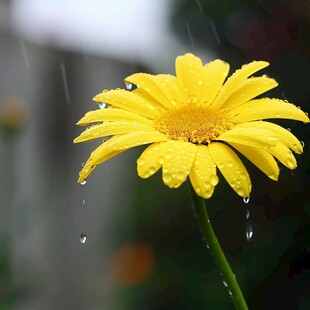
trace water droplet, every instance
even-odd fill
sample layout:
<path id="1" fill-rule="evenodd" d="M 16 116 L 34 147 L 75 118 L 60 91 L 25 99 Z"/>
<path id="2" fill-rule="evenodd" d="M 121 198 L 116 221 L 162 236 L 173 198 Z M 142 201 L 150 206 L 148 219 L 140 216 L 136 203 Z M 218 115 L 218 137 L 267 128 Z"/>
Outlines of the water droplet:
<path id="1" fill-rule="evenodd" d="M 249 203 L 250 199 L 250 196 L 245 197 L 243 199 L 244 203 L 247 203 L 245 204 Z"/>
<path id="2" fill-rule="evenodd" d="M 126 91 L 127 89 L 128 91 L 132 90 L 133 86 L 132 83 L 125 82 Z"/>
<path id="3" fill-rule="evenodd" d="M 145 163 L 145 159 L 140 157 L 137 161 L 138 166 L 143 166 Z"/>
<path id="4" fill-rule="evenodd" d="M 286 163 L 288 167 L 292 169 L 295 168 L 295 163 L 292 158 L 287 158 Z"/>
<path id="5" fill-rule="evenodd" d="M 218 184 L 219 180 L 217 176 L 218 175 L 212 175 L 210 178 L 210 182 L 212 186 L 216 186 Z"/>
<path id="6" fill-rule="evenodd" d="M 291 128 L 287 128 L 287 131 L 291 132 Z"/>
<path id="7" fill-rule="evenodd" d="M 81 165 L 83 168 L 86 162 L 84 162 L 81 164 Z"/>
<path id="8" fill-rule="evenodd" d="M 201 86 L 203 85 L 203 80 L 198 80 L 198 85 Z"/>
<path id="9" fill-rule="evenodd" d="M 248 242 L 250 241 L 253 235 L 253 228 L 251 224 L 249 223 L 247 224 L 246 233 L 246 238 Z"/>
<path id="10" fill-rule="evenodd" d="M 80 183 L 81 185 L 85 185 L 87 182 L 86 178 L 85 180 Z"/>
<path id="11" fill-rule="evenodd" d="M 247 220 L 248 218 L 249 220 L 250 214 L 250 210 L 248 209 L 247 208 L 245 216 Z"/>
<path id="12" fill-rule="evenodd" d="M 107 106 L 107 104 L 103 102 L 102 102 L 98 104 L 99 108 L 102 109 L 106 108 Z"/>
<path id="13" fill-rule="evenodd" d="M 300 143 L 302 147 L 303 149 L 305 145 L 304 141 L 300 141 Z"/>
<path id="14" fill-rule="evenodd" d="M 83 233 L 81 233 L 80 238 L 80 242 L 81 244 L 85 244 L 87 241 L 87 234 Z"/>
<path id="15" fill-rule="evenodd" d="M 84 197 L 82 200 L 82 204 L 85 205 L 86 199 Z"/>
<path id="16" fill-rule="evenodd" d="M 169 183 L 171 182 L 172 178 L 171 174 L 167 172 L 165 174 L 164 172 L 163 179 L 164 183 L 170 185 Z"/>
<path id="17" fill-rule="evenodd" d="M 227 287 L 228 287 L 228 285 L 226 281 L 223 281 L 224 286 Z"/>

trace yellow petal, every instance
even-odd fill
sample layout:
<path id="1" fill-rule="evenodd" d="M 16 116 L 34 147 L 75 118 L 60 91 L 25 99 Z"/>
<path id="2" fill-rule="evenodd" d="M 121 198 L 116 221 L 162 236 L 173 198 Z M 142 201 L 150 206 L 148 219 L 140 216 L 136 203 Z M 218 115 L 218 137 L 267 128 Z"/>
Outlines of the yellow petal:
<path id="1" fill-rule="evenodd" d="M 262 128 L 250 127 L 244 127 L 236 125 L 234 128 L 219 135 L 216 140 L 220 141 L 224 141 L 228 143 L 236 143 L 241 144 L 246 146 L 250 146 L 258 148 L 268 149 L 270 147 L 275 145 L 277 141 L 276 136 L 270 135 L 270 131 L 266 130 Z"/>
<path id="2" fill-rule="evenodd" d="M 175 79 L 175 77 L 167 75 L 155 76 L 150 74 L 142 73 L 138 73 L 128 76 L 125 80 L 126 83 L 131 83 L 136 85 L 144 91 L 151 96 L 156 99 L 157 102 L 161 104 L 162 108 L 170 108 L 174 107 L 173 102 L 176 104 L 179 99 L 177 96 L 177 90 L 175 94 L 171 92 L 169 84 L 173 83 L 173 79 Z"/>
<path id="3" fill-rule="evenodd" d="M 132 92 L 121 89 L 117 89 L 115 90 L 105 91 L 99 94 L 92 99 L 99 103 L 101 102 L 106 103 L 114 107 L 117 107 L 149 118 L 154 119 L 158 113 L 158 110 L 149 102 L 137 94 Z"/>
<path id="4" fill-rule="evenodd" d="M 141 88 L 136 88 L 131 91 L 131 92 L 140 96 L 147 101 L 151 103 L 154 107 L 160 111 L 166 111 L 167 109 L 166 107 L 162 107 L 164 106 L 157 100 L 158 99 L 153 97 L 143 89 Z"/>
<path id="5" fill-rule="evenodd" d="M 206 199 L 210 198 L 214 191 L 215 186 L 217 185 L 219 180 L 216 174 L 216 166 L 212 158 L 208 149 L 208 146 L 204 145 L 197 145 L 197 149 L 196 156 L 189 175 L 191 183 L 196 193 L 200 196 Z"/>
<path id="6" fill-rule="evenodd" d="M 310 122 L 308 116 L 300 109 L 294 105 L 285 101 L 278 99 L 263 98 L 263 99 L 252 100 L 232 110 L 229 114 L 233 116 L 233 122 L 238 123 L 256 120 L 277 118 L 286 119 L 298 120 L 306 123 Z"/>
<path id="7" fill-rule="evenodd" d="M 88 112 L 78 121 L 77 125 L 84 126 L 82 125 L 87 125 L 91 123 L 95 123 L 109 121 L 118 121 L 137 122 L 142 124 L 151 125 L 152 121 L 135 113 L 134 113 L 124 110 L 116 108 L 108 108 L 104 109 L 99 109 Z"/>
<path id="8" fill-rule="evenodd" d="M 204 80 L 205 85 L 203 91 L 202 99 L 205 104 L 207 105 L 211 104 L 214 98 L 215 98 L 224 82 L 229 72 L 229 64 L 221 60 L 218 59 L 208 63 L 204 66 L 205 82 Z"/>
<path id="9" fill-rule="evenodd" d="M 250 78 L 241 83 L 239 87 L 232 93 L 222 105 L 221 108 L 229 111 L 256 97 L 261 94 L 264 93 L 278 85 L 278 83 L 273 79 L 265 77 L 256 77 L 254 78 Z"/>
<path id="10" fill-rule="evenodd" d="M 89 175 L 98 165 L 128 149 L 136 146 L 141 145 L 147 144 L 155 142 L 166 141 L 170 139 L 166 136 L 158 132 L 134 132 L 122 135 L 113 137 L 102 144 L 92 152 L 89 158 L 82 169 L 79 177 L 78 182 L 80 183 L 87 179 Z"/>
<path id="11" fill-rule="evenodd" d="M 206 87 L 205 80 L 205 69 L 203 66 L 201 59 L 189 53 L 182 56 L 176 57 L 176 74 L 179 88 L 184 98 L 185 103 L 191 104 L 198 104 L 203 102 L 204 88 Z"/>
<path id="12" fill-rule="evenodd" d="M 294 170 L 297 166 L 297 163 L 295 158 L 293 154 L 289 148 L 282 144 L 283 143 L 278 142 L 275 146 L 269 148 L 269 152 L 279 160 L 283 165 L 292 170 L 293 168 Z"/>
<path id="13" fill-rule="evenodd" d="M 151 176 L 155 173 L 160 169 L 164 162 L 165 152 L 166 154 L 167 148 L 171 146 L 170 145 L 169 140 L 168 142 L 164 142 L 154 143 L 146 148 L 137 161 L 137 169 L 138 175 L 142 178 L 147 178 Z"/>
<path id="14" fill-rule="evenodd" d="M 165 144 L 166 150 L 163 164 L 162 173 L 162 178 L 164 183 L 171 188 L 176 188 L 180 186 L 186 179 L 189 173 L 193 163 L 196 153 L 196 145 L 186 142 L 171 140 Z"/>
<path id="15" fill-rule="evenodd" d="M 279 168 L 277 163 L 274 158 L 268 151 L 261 149 L 243 145 L 235 143 L 229 143 L 247 158 L 258 168 L 270 178 L 273 180 L 277 181 L 278 180 L 279 172 Z"/>
<path id="16" fill-rule="evenodd" d="M 266 133 L 266 135 L 269 130 L 269 135 L 276 138 L 277 140 L 291 149 L 295 152 L 299 154 L 303 153 L 303 148 L 300 142 L 291 132 L 284 128 L 276 124 L 268 122 L 262 121 L 255 121 L 251 122 L 241 123 L 235 126 L 238 128 L 249 128 L 254 127 L 263 129 Z M 267 138 L 267 136 L 264 137 Z"/>
<path id="17" fill-rule="evenodd" d="M 213 142 L 209 144 L 209 150 L 214 162 L 221 172 L 228 183 L 237 194 L 242 197 L 248 197 L 250 193 L 251 189 L 251 181 L 246 169 L 241 161 L 237 155 L 227 146 L 222 143 Z"/>
<path id="18" fill-rule="evenodd" d="M 221 107 L 221 106 L 226 100 L 236 89 L 244 80 L 254 73 L 269 65 L 269 63 L 264 61 L 254 61 L 250 63 L 242 66 L 241 69 L 236 70 L 228 79 L 223 86 L 220 91 L 217 97 L 216 97 L 213 105 L 216 107 Z"/>
<path id="19" fill-rule="evenodd" d="M 74 139 L 74 143 L 84 142 L 87 141 L 103 137 L 115 135 L 124 134 L 131 132 L 136 132 L 140 131 L 149 132 L 156 131 L 153 127 L 146 125 L 138 123 L 132 122 L 106 122 L 102 124 L 94 125 L 82 132 L 80 136 Z"/>
<path id="20" fill-rule="evenodd" d="M 169 99 L 169 107 L 167 104 L 167 107 L 172 108 L 180 107 L 180 106 L 184 105 L 184 99 L 179 89 L 178 84 L 177 78 L 174 76 L 166 74 L 161 74 L 153 76 L 155 79 L 161 86 L 166 95 Z"/>

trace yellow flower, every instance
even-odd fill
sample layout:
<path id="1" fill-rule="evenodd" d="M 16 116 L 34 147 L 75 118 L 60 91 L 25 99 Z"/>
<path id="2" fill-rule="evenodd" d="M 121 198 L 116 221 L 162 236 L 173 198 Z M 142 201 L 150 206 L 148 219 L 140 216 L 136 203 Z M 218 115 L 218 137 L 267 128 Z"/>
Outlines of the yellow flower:
<path id="1" fill-rule="evenodd" d="M 84 125 L 99 123 L 86 129 L 74 142 L 82 142 L 104 137 L 112 136 L 93 151 L 80 173 L 78 182 L 84 182 L 96 166 L 132 147 L 149 144 L 137 161 L 137 169 L 139 177 L 148 178 L 161 168 L 163 183 L 172 188 L 177 188 L 189 177 L 195 191 L 201 197 L 210 198 L 218 182 L 217 167 L 235 192 L 242 197 L 250 196 L 251 182 L 247 171 L 236 152 L 240 152 L 270 178 L 274 180 L 278 179 L 279 169 L 276 159 L 289 169 L 296 169 L 296 160 L 292 152 L 300 154 L 303 148 L 300 142 L 292 133 L 278 125 L 261 120 L 279 118 L 297 120 L 308 123 L 309 117 L 296 106 L 283 100 L 266 98 L 253 99 L 259 95 L 277 86 L 276 80 L 264 76 L 258 77 L 249 77 L 254 73 L 269 65 L 266 61 L 254 61 L 243 66 L 224 82 L 229 72 L 229 65 L 218 59 L 203 65 L 200 59 L 192 54 L 186 54 L 176 58 L 176 76 L 165 74 L 153 75 L 142 73 L 133 74 L 125 79 L 127 89 L 134 85 L 138 87 L 130 91 L 122 89 L 104 91 L 93 98 L 101 106 L 106 104 L 105 108 L 88 112 L 77 124 Z"/>

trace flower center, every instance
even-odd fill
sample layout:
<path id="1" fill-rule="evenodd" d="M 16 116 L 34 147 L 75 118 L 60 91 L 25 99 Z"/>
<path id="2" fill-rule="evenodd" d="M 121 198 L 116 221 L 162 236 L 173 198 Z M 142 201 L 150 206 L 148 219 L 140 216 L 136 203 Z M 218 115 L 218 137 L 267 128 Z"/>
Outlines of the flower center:
<path id="1" fill-rule="evenodd" d="M 232 128 L 233 125 L 228 116 L 222 111 L 217 109 L 194 106 L 185 106 L 178 109 L 167 111 L 159 115 L 157 119 L 155 119 L 154 124 L 155 129 L 165 134 L 170 138 L 174 140 L 180 140 L 198 144 L 206 144 L 208 143 L 217 137 L 222 133 Z"/>

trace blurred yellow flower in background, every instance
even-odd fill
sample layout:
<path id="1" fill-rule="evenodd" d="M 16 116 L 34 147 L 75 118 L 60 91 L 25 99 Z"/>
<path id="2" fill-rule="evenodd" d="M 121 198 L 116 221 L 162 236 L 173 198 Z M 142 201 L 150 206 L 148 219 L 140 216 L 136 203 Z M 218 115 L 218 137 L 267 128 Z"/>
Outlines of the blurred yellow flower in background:
<path id="1" fill-rule="evenodd" d="M 303 148 L 299 140 L 289 131 L 278 125 L 261 120 L 280 118 L 309 122 L 308 115 L 294 105 L 283 100 L 266 98 L 258 99 L 254 98 L 277 86 L 276 81 L 266 76 L 249 77 L 270 64 L 264 61 L 253 61 L 235 72 L 226 80 L 229 70 L 229 65 L 221 60 L 215 60 L 204 65 L 200 59 L 191 53 L 176 58 L 176 76 L 165 74 L 153 75 L 142 73 L 133 74 L 125 79 L 127 90 L 121 89 L 104 91 L 93 98 L 103 108 L 89 112 L 76 124 L 81 125 L 95 124 L 84 131 L 74 142 L 83 142 L 99 138 L 112 136 L 93 151 L 80 173 L 78 182 L 82 183 L 98 165 L 128 149 L 140 145 L 149 144 L 137 161 L 138 176 L 148 178 L 161 168 L 163 183 L 172 188 L 177 188 L 189 177 L 195 192 L 203 198 L 210 198 L 218 182 L 217 167 L 234 191 L 241 197 L 249 196 L 251 189 L 251 181 L 247 171 L 236 152 L 240 152 L 270 178 L 274 180 L 278 179 L 279 169 L 276 159 L 289 169 L 296 169 L 296 160 L 292 152 L 300 154 Z"/>

